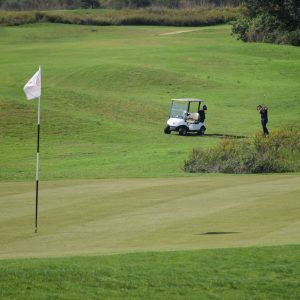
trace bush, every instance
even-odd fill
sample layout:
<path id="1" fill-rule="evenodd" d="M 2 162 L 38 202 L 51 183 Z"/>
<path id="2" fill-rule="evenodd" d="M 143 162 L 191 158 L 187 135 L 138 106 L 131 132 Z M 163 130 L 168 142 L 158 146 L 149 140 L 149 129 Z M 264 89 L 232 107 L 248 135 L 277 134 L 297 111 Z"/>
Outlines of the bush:
<path id="1" fill-rule="evenodd" d="M 217 145 L 208 150 L 194 149 L 184 164 L 184 170 L 191 173 L 198 172 L 207 172 L 234 173 L 238 174 L 247 173 L 278 173 L 285 172 L 300 171 L 300 129 L 290 129 L 274 131 L 269 137 L 265 138 L 261 134 L 257 134 L 253 137 L 248 139 L 230 139 L 226 138 Z"/>
<path id="2" fill-rule="evenodd" d="M 297 46 L 300 44 L 299 21 L 300 23 L 299 5 L 299 1 L 293 0 L 287 0 L 283 1 L 279 0 L 263 0 L 265 1 L 257 0 L 245 0 L 245 3 L 241 10 L 241 14 L 234 23 L 232 28 L 232 32 L 239 39 L 250 42 L 258 42 L 256 41 L 284 44 L 291 44 Z"/>
<path id="3" fill-rule="evenodd" d="M 267 13 L 264 13 L 254 18 L 249 22 L 249 26 L 247 34 L 247 40 L 251 42 L 254 42 L 259 41 L 272 43 L 276 42 L 278 38 L 284 30 L 284 24 L 279 20 L 275 17 Z"/>
<path id="4" fill-rule="evenodd" d="M 294 46 L 300 46 L 300 29 L 297 29 L 297 30 L 285 33 L 286 34 L 282 35 L 281 40 L 278 42 L 286 44 L 290 44 Z"/>
<path id="5" fill-rule="evenodd" d="M 240 15 L 237 20 L 233 22 L 233 26 L 232 30 L 233 34 L 237 35 L 238 39 L 249 42 L 261 42 L 278 43 L 282 44 L 291 42 L 292 38 L 288 36 L 285 28 L 285 24 L 277 18 L 267 13 L 263 13 L 251 19 L 244 16 L 245 15 Z"/>
<path id="6" fill-rule="evenodd" d="M 248 40 L 248 36 L 247 34 L 249 26 L 249 19 L 246 17 L 242 15 L 239 15 L 237 19 L 232 23 L 232 33 L 237 36 L 238 39 L 242 39 L 241 40 L 246 42 Z"/>

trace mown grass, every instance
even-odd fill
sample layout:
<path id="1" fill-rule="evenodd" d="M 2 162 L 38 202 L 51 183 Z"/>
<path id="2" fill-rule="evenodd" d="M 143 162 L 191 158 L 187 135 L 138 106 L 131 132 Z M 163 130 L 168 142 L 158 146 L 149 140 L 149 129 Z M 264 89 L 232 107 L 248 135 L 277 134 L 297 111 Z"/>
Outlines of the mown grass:
<path id="1" fill-rule="evenodd" d="M 222 24 L 231 21 L 237 16 L 238 8 L 230 7 L 221 8 L 207 7 L 198 7 L 194 8 L 179 9 L 157 8 L 135 9 L 110 10 L 104 9 L 99 10 L 53 11 L 12 12 L 0 11 L 0 24 L 5 25 L 18 25 L 32 23 L 44 22 L 72 24 L 105 26 L 110 25 L 141 25 L 186 26 L 200 26 Z"/>
<path id="2" fill-rule="evenodd" d="M 300 247 L 295 246 L 208 250 L 184 252 L 146 253 L 96 257 L 76 257 L 53 259 L 37 259 L 0 261 L 1 270 L 0 275 L 0 293 L 1 299 L 97 299 L 101 298 L 110 299 L 233 299 L 298 299 L 300 291 L 300 267 L 299 263 Z"/>
<path id="3" fill-rule="evenodd" d="M 269 107 L 269 128 L 299 121 L 298 97 L 299 93 L 299 48 L 258 44 L 248 45 L 231 38 L 229 25 L 206 28 L 184 28 L 179 30 L 197 30 L 180 34 L 161 35 L 178 31 L 175 27 L 98 27 L 50 24 L 36 24 L 16 27 L 0 27 L 0 148 L 1 201 L 1 258 L 74 255 L 142 251 L 173 250 L 299 243 L 299 175 L 244 176 L 203 176 L 199 178 L 162 179 L 161 177 L 183 176 L 182 163 L 188 152 L 200 144 L 204 148 L 214 144 L 223 135 L 248 135 L 261 127 L 255 106 L 264 101 Z M 247 298 L 296 298 L 299 293 L 299 246 L 284 246 L 267 248 L 212 250 L 193 252 L 144 253 L 113 256 L 51 259 L 0 260 L 0 296 L 4 299 L 148 298 L 152 299 Z M 207 122 L 208 133 L 206 137 L 190 136 L 183 138 L 174 135 L 166 136 L 162 133 L 168 114 L 170 97 L 199 97 L 206 98 L 208 107 Z M 21 89 L 40 63 L 43 70 L 39 233 L 33 234 L 35 153 L 36 145 L 36 102 L 27 102 Z M 114 180 L 44 181 L 49 179 L 102 178 L 117 178 L 122 177 L 156 177 L 160 179 Z M 203 233 L 227 230 L 233 234 L 208 235 Z"/>
<path id="4" fill-rule="evenodd" d="M 33 232 L 35 191 L 34 182 L 5 182 L 0 184 L 0 237 L 1 243 L 0 258 L 45 257 L 55 256 L 94 255 L 142 251 L 180 250 L 255 246 L 297 244 L 300 239 L 299 208 L 300 186 L 300 176 L 296 174 L 287 175 L 246 175 L 242 176 L 230 175 L 212 175 L 195 178 L 99 180 L 68 180 L 40 182 L 39 200 L 39 234 Z M 220 232 L 221 234 L 211 235 L 206 232 Z"/>
<path id="5" fill-rule="evenodd" d="M 97 27 L 55 24 L 35 24 L 15 27 L 0 27 L 0 78 L 1 82 L 0 105 L 0 137 L 1 141 L 0 164 L 0 180 L 28 180 L 35 177 L 37 101 L 26 101 L 22 90 L 23 86 L 41 63 L 43 70 L 43 92 L 41 110 L 41 166 L 40 179 L 150 177 L 183 176 L 182 164 L 190 151 L 200 145 L 204 148 L 214 144 L 221 135 L 238 135 L 247 136 L 261 128 L 260 118 L 255 105 L 264 102 L 269 108 L 269 129 L 297 122 L 299 118 L 299 72 L 300 50 L 295 47 L 258 44 L 245 44 L 230 37 L 230 26 L 221 26 L 197 28 L 188 26 L 179 30 L 197 30 L 195 31 L 169 35 L 162 35 L 179 31 L 174 27 L 132 27 Z M 207 137 L 196 136 L 180 137 L 174 134 L 167 136 L 163 134 L 170 107 L 170 99 L 176 97 L 201 97 L 207 101 Z"/>

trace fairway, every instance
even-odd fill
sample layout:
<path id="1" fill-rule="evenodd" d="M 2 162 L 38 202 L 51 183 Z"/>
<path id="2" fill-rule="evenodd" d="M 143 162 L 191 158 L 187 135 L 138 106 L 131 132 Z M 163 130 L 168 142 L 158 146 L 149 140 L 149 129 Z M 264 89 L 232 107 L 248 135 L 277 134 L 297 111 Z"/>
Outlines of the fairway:
<path id="1" fill-rule="evenodd" d="M 300 192 L 300 175 L 210 176 L 196 178 L 116 180 L 42 182 L 40 194 L 40 228 L 38 234 L 33 233 L 34 187 L 32 183 L 0 183 L 1 227 L 0 237 L 1 243 L 0 258 L 41 257 L 91 254 L 93 255 L 145 251 L 178 250 L 293 244 L 300 242 L 299 204 Z"/>
<path id="2" fill-rule="evenodd" d="M 41 102 L 41 169 L 40 180 L 70 179 L 121 178 L 186 176 L 182 170 L 183 162 L 194 147 L 209 147 L 224 135 L 248 136 L 261 129 L 259 116 L 256 110 L 257 104 L 264 103 L 269 106 L 269 130 L 299 122 L 299 107 L 300 49 L 296 47 L 254 43 L 248 44 L 235 40 L 230 34 L 230 25 L 192 28 L 143 26 L 99 27 L 51 24 L 36 24 L 16 27 L 0 27 L 0 141 L 1 145 L 0 160 L 0 180 L 31 180 L 35 175 L 35 160 L 37 105 L 36 101 L 26 101 L 22 88 L 41 63 L 43 91 Z M 206 122 L 207 136 L 201 137 L 193 135 L 183 138 L 175 134 L 168 136 L 163 134 L 170 108 L 170 99 L 183 97 L 204 98 L 208 107 Z M 165 35 L 180 31 L 180 34 Z"/>

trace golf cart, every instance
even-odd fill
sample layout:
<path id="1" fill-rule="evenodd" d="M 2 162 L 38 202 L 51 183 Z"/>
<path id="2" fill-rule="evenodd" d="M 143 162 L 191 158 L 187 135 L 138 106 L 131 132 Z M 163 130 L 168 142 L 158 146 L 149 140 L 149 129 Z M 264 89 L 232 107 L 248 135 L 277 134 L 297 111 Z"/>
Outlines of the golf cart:
<path id="1" fill-rule="evenodd" d="M 197 99 L 172 99 L 171 106 L 171 110 L 169 118 L 167 122 L 167 125 L 164 130 L 164 134 L 169 134 L 173 131 L 177 132 L 182 136 L 186 136 L 188 132 L 194 132 L 200 135 L 204 135 L 206 129 L 204 125 L 204 119 L 198 114 L 201 109 L 201 104 L 205 100 Z M 206 109 L 206 106 L 203 106 L 201 110 Z"/>

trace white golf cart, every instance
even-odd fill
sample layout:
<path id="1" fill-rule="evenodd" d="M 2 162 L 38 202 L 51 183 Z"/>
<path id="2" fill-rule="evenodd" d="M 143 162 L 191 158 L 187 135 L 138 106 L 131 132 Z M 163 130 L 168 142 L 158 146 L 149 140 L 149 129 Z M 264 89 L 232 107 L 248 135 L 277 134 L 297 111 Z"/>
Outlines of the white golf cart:
<path id="1" fill-rule="evenodd" d="M 172 99 L 171 106 L 171 110 L 169 118 L 167 122 L 167 125 L 164 130 L 164 134 L 169 134 L 173 131 L 177 132 L 182 136 L 186 136 L 188 132 L 195 132 L 200 135 L 204 135 L 206 129 L 204 125 L 204 118 L 200 116 L 199 112 L 201 108 L 201 104 L 205 100 L 197 99 Z M 203 106 L 201 110 L 206 109 L 206 106 Z"/>

